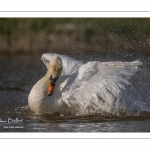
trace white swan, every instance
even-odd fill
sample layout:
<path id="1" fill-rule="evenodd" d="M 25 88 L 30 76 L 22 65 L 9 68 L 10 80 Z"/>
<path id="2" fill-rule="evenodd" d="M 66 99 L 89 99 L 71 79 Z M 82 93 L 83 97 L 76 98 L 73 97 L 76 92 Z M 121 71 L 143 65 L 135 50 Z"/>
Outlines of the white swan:
<path id="1" fill-rule="evenodd" d="M 64 113 L 72 111 L 76 112 L 76 114 L 87 114 L 103 112 L 110 113 L 117 113 L 120 111 L 122 112 L 136 108 L 138 104 L 143 106 L 147 108 L 144 103 L 139 100 L 135 96 L 134 90 L 130 84 L 129 79 L 139 70 L 138 66 L 143 64 L 138 60 L 131 62 L 118 62 L 120 61 L 112 62 L 107 62 L 91 61 L 85 64 L 82 62 L 63 55 L 47 53 L 48 54 L 43 54 L 42 59 L 48 70 L 45 76 L 36 83 L 33 87 L 29 95 L 28 100 L 28 104 L 32 111 L 36 114 L 40 114 L 58 112 Z"/>

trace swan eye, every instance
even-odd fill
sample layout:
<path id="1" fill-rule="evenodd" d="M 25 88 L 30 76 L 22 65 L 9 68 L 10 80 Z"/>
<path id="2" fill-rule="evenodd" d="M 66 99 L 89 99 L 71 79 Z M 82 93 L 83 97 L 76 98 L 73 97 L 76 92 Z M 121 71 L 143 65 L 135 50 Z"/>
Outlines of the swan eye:
<path id="1" fill-rule="evenodd" d="M 53 79 L 52 74 L 49 79 L 50 80 L 51 80 L 53 86 L 54 86 L 58 79 L 58 77 L 54 78 Z"/>

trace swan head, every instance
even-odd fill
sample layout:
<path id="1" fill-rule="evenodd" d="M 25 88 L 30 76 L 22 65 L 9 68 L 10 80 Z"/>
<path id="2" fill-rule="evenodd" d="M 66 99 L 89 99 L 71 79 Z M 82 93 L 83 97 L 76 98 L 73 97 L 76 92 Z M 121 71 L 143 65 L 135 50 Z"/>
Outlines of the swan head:
<path id="1" fill-rule="evenodd" d="M 57 81 L 62 72 L 62 67 L 63 69 L 62 65 L 62 61 L 60 57 L 59 56 L 55 56 L 51 58 L 48 69 L 48 78 L 49 78 L 48 82 L 47 95 L 50 96 L 53 94 L 54 88 Z"/>

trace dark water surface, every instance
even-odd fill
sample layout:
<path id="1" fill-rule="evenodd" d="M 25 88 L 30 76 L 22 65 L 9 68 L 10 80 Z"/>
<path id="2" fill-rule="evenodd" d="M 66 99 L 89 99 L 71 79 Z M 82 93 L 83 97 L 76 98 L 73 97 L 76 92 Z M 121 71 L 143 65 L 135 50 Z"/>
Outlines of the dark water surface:
<path id="1" fill-rule="evenodd" d="M 12 57 L 4 56 L 0 56 L 0 132 L 150 132 L 150 116 L 149 114 L 137 116 L 122 117 L 108 116 L 92 115 L 94 116 L 65 116 L 61 114 L 48 115 L 44 116 L 37 116 L 32 113 L 28 106 L 28 95 L 32 87 L 41 77 L 45 75 L 46 70 L 45 66 L 41 60 L 41 55 L 34 56 L 22 55 L 17 56 L 10 56 Z M 78 56 L 74 55 L 73 57 L 80 60 L 82 59 L 85 61 L 91 60 L 108 61 L 120 60 L 121 61 L 131 61 L 139 58 L 144 61 L 147 66 L 149 66 L 149 58 L 144 57 L 139 54 L 122 54 L 120 55 L 102 55 L 104 56 L 98 55 L 90 55 Z"/>

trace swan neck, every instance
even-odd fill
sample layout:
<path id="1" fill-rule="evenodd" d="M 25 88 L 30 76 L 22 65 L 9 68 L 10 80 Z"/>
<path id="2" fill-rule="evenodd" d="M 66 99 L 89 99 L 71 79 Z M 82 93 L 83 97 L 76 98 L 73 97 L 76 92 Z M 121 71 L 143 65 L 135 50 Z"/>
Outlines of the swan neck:
<path id="1" fill-rule="evenodd" d="M 45 78 L 49 79 L 51 73 L 50 70 L 48 70 L 45 75 Z"/>

